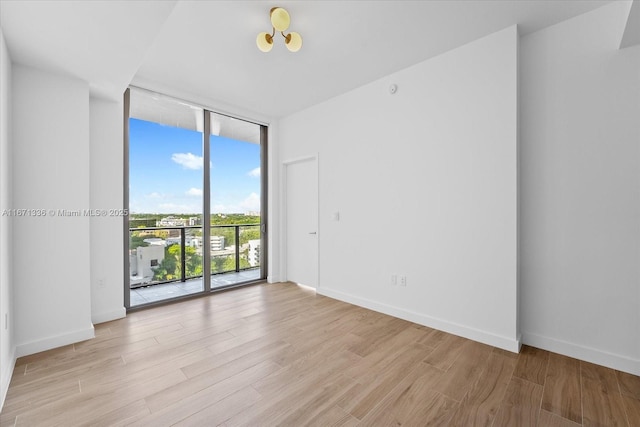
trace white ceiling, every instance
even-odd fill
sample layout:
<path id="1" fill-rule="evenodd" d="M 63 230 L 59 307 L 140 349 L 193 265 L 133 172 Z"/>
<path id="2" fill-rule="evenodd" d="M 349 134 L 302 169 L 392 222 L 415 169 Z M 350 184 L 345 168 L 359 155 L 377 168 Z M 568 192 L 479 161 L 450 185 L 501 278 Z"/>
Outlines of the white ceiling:
<path id="1" fill-rule="evenodd" d="M 527 34 L 599 7 L 611 1 L 554 0 L 522 1 L 493 0 L 461 1 L 218 1 L 117 1 L 36 1 L 0 0 L 0 24 L 14 62 L 71 75 L 89 82 L 93 93 L 100 96 L 118 97 L 131 81 L 139 85 L 167 87 L 178 93 L 191 94 L 250 112 L 260 117 L 282 117 L 335 96 L 511 25 L 519 24 L 520 34 Z M 255 39 L 259 32 L 270 31 L 269 11 L 272 6 L 284 6 L 291 14 L 290 30 L 298 32 L 303 36 L 303 48 L 295 54 L 287 51 L 281 38 L 277 38 L 271 53 L 262 53 L 256 48 Z"/>
<path id="2" fill-rule="evenodd" d="M 13 61 L 18 63 L 73 76 L 89 82 L 94 93 L 106 96 L 120 96 L 139 68 L 148 49 L 175 5 L 176 1 L 74 1 L 0 0 L 0 26 L 4 35 Z"/>

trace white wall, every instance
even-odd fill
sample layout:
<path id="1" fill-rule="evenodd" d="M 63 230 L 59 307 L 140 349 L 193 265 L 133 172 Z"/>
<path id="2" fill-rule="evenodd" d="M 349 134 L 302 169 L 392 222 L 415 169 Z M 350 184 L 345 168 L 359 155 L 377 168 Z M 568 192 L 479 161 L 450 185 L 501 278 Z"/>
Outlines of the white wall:
<path id="1" fill-rule="evenodd" d="M 640 54 L 638 46 L 618 50 L 629 4 L 618 2 L 522 38 L 521 43 L 521 254 L 522 267 L 521 276 L 523 342 L 546 349 L 634 373 L 640 374 Z"/>
<path id="2" fill-rule="evenodd" d="M 15 362 L 15 347 L 13 335 L 13 319 L 12 300 L 13 296 L 12 235 L 13 220 L 11 216 L 4 215 L 0 217 L 0 409 L 4 402 Z M 11 60 L 1 29 L 0 32 L 0 213 L 12 208 L 12 186 L 11 175 L 12 171 L 11 128 Z"/>
<path id="3" fill-rule="evenodd" d="M 513 26 L 286 118 L 279 122 L 278 138 L 281 162 L 318 152 L 320 172 L 319 216 L 320 280 L 318 292 L 513 351 L 519 348 L 517 325 L 517 222 L 517 28 Z M 406 275 L 407 287 L 391 286 L 391 274 Z M 388 93 L 392 82 L 399 87 L 395 95 Z M 331 221 L 332 212 L 340 212 L 340 221 Z"/>
<path id="4" fill-rule="evenodd" d="M 47 209 L 46 217 L 27 216 L 14 218 L 13 257 L 15 338 L 17 357 L 93 337 L 93 326 L 91 321 L 90 278 L 90 217 L 62 217 L 52 214 L 59 209 L 81 210 L 89 208 L 90 159 L 89 150 L 89 88 L 86 82 L 14 64 L 13 69 L 13 196 L 15 208 L 30 209 Z"/>
<path id="5" fill-rule="evenodd" d="M 92 210 L 106 210 L 110 213 L 123 207 L 123 102 L 116 102 L 90 97 L 90 206 Z M 123 303 L 124 282 L 123 269 L 123 216 L 94 216 L 90 218 L 90 272 L 91 294 L 91 318 L 94 324 L 124 317 L 126 313 Z"/>

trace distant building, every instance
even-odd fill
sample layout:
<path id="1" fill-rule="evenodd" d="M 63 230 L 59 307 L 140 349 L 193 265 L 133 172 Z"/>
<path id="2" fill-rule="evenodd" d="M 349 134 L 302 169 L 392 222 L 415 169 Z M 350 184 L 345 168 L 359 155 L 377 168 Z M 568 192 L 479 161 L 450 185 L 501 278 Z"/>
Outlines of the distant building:
<path id="1" fill-rule="evenodd" d="M 189 221 L 189 226 L 194 226 L 201 225 L 202 223 L 201 217 L 190 217 L 188 221 Z"/>
<path id="2" fill-rule="evenodd" d="M 195 236 L 197 237 L 192 237 L 186 240 L 186 246 L 188 246 L 198 249 L 201 247 L 201 241 L 202 241 L 201 237 L 199 237 Z"/>
<path id="3" fill-rule="evenodd" d="M 225 249 L 225 237 L 223 236 L 210 236 L 211 251 L 220 251 Z"/>
<path id="4" fill-rule="evenodd" d="M 257 239 L 253 240 L 248 240 L 249 247 L 248 254 L 248 261 L 251 267 L 255 267 L 260 265 L 260 249 L 261 239 Z"/>
<path id="5" fill-rule="evenodd" d="M 172 216 L 168 216 L 168 217 L 163 218 L 156 222 L 156 226 L 159 227 L 180 227 L 185 226 L 189 224 L 189 220 L 188 219 L 180 218 Z"/>
<path id="6" fill-rule="evenodd" d="M 216 236 L 210 236 L 210 243 L 211 251 L 221 251 L 225 249 L 225 236 L 220 236 L 214 235 Z M 202 243 L 202 237 L 198 236 L 195 236 L 186 241 L 186 245 L 193 247 L 197 249 L 201 247 Z"/>
<path id="7" fill-rule="evenodd" d="M 160 246 L 164 247 L 168 244 L 167 243 L 166 241 L 160 238 L 156 237 L 152 237 L 150 238 L 146 238 L 142 241 L 146 243 L 147 243 L 151 246 Z"/>
<path id="8" fill-rule="evenodd" d="M 181 237 L 168 237 L 166 240 L 166 246 L 169 246 L 175 244 L 181 244 Z"/>
<path id="9" fill-rule="evenodd" d="M 154 271 L 164 259 L 164 245 L 152 245 L 148 246 L 141 246 L 132 251 L 130 257 L 131 285 L 142 284 L 151 282 L 153 279 Z"/>

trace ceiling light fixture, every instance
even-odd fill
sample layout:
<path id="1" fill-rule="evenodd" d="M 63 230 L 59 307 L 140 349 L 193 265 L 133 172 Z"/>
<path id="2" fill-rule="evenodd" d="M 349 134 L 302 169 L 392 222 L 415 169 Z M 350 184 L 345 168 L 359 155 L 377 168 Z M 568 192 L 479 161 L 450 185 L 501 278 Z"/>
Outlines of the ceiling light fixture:
<path id="1" fill-rule="evenodd" d="M 288 50 L 292 52 L 297 52 L 302 46 L 302 38 L 298 32 L 291 32 L 285 36 L 284 31 L 290 26 L 290 17 L 288 12 L 284 9 L 280 7 L 275 7 L 270 10 L 270 18 L 272 25 L 272 33 L 262 32 L 258 34 L 256 41 L 258 48 L 263 52 L 269 52 L 273 46 L 273 38 L 275 35 L 276 31 L 279 31 L 285 39 L 285 44 Z"/>

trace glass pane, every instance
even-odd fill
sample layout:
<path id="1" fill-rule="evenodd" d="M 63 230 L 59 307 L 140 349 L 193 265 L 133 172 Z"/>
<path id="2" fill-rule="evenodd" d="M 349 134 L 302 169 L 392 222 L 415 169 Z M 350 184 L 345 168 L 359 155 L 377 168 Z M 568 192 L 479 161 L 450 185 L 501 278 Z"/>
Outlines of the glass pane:
<path id="1" fill-rule="evenodd" d="M 211 254 L 212 288 L 216 288 L 259 279 L 260 275 L 260 255 L 261 237 L 260 228 L 261 214 L 260 125 L 210 112 L 211 120 L 210 151 L 211 155 L 210 195 L 211 211 Z"/>
<path id="2" fill-rule="evenodd" d="M 130 238 L 130 306 L 159 301 L 203 291 L 202 233 L 203 167 L 202 140 L 203 110 L 173 99 L 142 90 L 132 89 L 129 129 L 129 207 L 131 214 L 129 218 Z"/>

